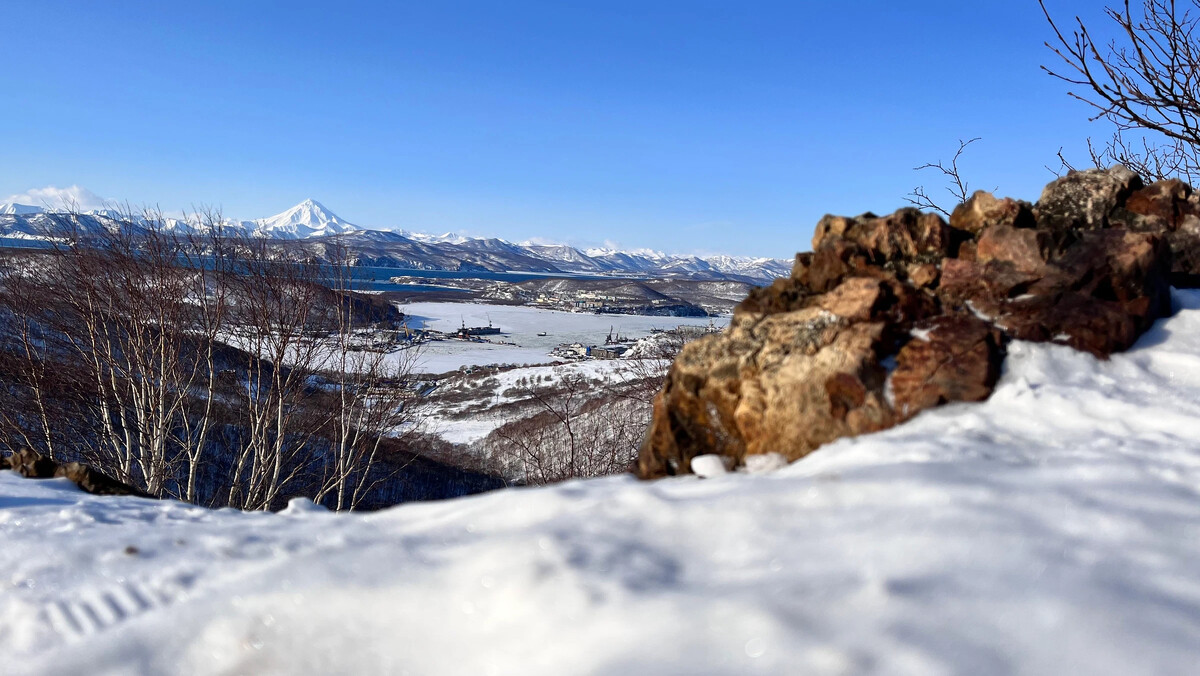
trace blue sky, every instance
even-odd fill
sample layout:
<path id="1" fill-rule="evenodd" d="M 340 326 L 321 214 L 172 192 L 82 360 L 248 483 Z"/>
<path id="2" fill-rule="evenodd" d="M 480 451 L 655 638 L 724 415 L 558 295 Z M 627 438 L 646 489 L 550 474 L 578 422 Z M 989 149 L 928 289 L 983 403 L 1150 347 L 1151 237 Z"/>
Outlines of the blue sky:
<path id="1" fill-rule="evenodd" d="M 920 183 L 938 191 L 939 176 L 914 172 L 916 164 L 950 158 L 960 138 L 981 137 L 961 162 L 973 186 L 1035 200 L 1060 147 L 1082 161 L 1085 137 L 1106 135 L 1085 106 L 1066 97 L 1067 88 L 1038 69 L 1052 57 L 1041 43 L 1051 35 L 1035 0 L 895 2 L 518 2 L 60 2 L 43 0 L 5 5 L 0 75 L 7 97 L 0 109 L 0 198 L 48 186 L 82 186 L 101 196 L 176 210 L 207 203 L 239 219 L 271 215 L 310 196 L 357 225 L 597 244 L 605 241 L 677 252 L 786 256 L 808 247 L 814 223 L 825 213 L 887 212 L 904 204 L 904 195 Z M 1078 12 L 1098 23 L 1099 3 L 1052 0 L 1047 5 L 1065 18 Z"/>

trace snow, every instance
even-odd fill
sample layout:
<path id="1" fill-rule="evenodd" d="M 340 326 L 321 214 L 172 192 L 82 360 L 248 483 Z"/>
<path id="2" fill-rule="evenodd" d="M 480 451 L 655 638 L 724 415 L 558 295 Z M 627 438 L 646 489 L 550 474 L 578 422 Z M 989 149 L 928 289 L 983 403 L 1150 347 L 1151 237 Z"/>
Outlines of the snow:
<path id="1" fill-rule="evenodd" d="M 301 502 L 279 515 L 208 511 L 176 503 L 82 495 L 60 480 L 30 481 L 0 471 L 0 630 L 4 674 L 309 674 L 336 673 L 486 674 L 1191 674 L 1200 657 L 1200 292 L 1176 292 L 1180 313 L 1145 335 L 1134 350 L 1103 362 L 1063 346 L 1015 343 L 996 393 L 985 403 L 940 407 L 890 431 L 835 443 L 777 472 L 643 482 L 621 477 L 503 491 L 446 502 L 405 505 L 370 515 L 335 515 Z"/>
<path id="2" fill-rule="evenodd" d="M 502 336 L 489 336 L 485 338 L 513 343 L 517 346 L 459 341 L 440 341 L 423 344 L 416 368 L 427 373 L 443 373 L 463 366 L 497 364 L 546 364 L 556 362 L 549 352 L 559 345 L 577 342 L 587 345 L 602 344 L 611 329 L 622 337 L 639 338 L 649 335 L 652 329 L 670 329 L 681 325 L 708 326 L 711 320 L 716 327 L 728 325 L 728 317 L 706 318 L 574 313 L 533 307 L 459 303 L 410 303 L 399 308 L 410 317 L 406 322 L 413 328 L 423 327 L 445 332 L 457 331 L 464 322 L 468 326 L 487 326 L 489 322 L 502 330 Z M 547 336 L 537 336 L 544 331 Z"/>
<path id="3" fill-rule="evenodd" d="M 519 401 L 527 397 L 532 383 L 556 383 L 567 377 L 580 377 L 590 381 L 614 381 L 629 378 L 632 374 L 622 373 L 630 368 L 626 360 L 590 360 L 551 365 L 516 368 L 489 375 L 483 382 L 475 383 L 475 396 L 470 400 L 454 405 L 445 405 L 422 412 L 429 432 L 453 443 L 467 444 L 480 440 L 512 419 L 508 412 L 495 409 L 505 404 Z M 452 379 L 442 384 L 442 388 L 453 388 L 461 383 Z M 480 403 L 487 403 L 489 410 L 475 411 Z M 462 415 L 465 410 L 472 410 L 469 416 Z"/>
<path id="4" fill-rule="evenodd" d="M 725 463 L 725 459 L 721 456 L 712 454 L 698 455 L 692 459 L 690 464 L 692 472 L 700 478 L 713 478 L 727 474 L 728 470 Z"/>

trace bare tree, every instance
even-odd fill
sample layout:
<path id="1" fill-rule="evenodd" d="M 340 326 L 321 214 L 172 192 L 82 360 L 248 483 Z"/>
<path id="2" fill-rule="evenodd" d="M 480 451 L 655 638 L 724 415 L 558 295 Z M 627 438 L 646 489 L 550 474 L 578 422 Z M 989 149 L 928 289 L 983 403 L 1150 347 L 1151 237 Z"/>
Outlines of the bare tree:
<path id="1" fill-rule="evenodd" d="M 518 388 L 526 403 L 506 423 L 497 429 L 482 443 L 492 460 L 492 470 L 511 479 L 531 484 L 544 484 L 576 478 L 600 476 L 627 472 L 634 461 L 650 423 L 653 399 L 661 388 L 670 365 L 689 336 L 674 332 L 665 332 L 643 341 L 627 357 L 615 362 L 610 376 L 599 380 L 587 377 L 569 366 L 557 367 L 550 383 L 518 381 Z"/>
<path id="2" fill-rule="evenodd" d="M 1145 0 L 1136 8 L 1127 0 L 1120 7 L 1104 9 L 1117 28 L 1119 37 L 1103 45 L 1097 43 L 1089 29 L 1078 16 L 1069 35 L 1062 31 L 1042 0 L 1038 0 L 1055 36 L 1055 43 L 1045 43 L 1062 61 L 1061 68 L 1042 67 L 1047 73 L 1077 88 L 1068 93 L 1094 109 L 1093 120 L 1105 119 L 1117 127 L 1112 137 L 1097 149 L 1089 142 L 1090 157 L 1098 167 L 1120 162 L 1150 180 L 1177 177 L 1193 182 L 1200 176 L 1200 44 L 1196 37 L 1198 0 L 1178 4 L 1173 0 Z M 1063 160 L 1064 169 L 1071 165 Z"/>
<path id="3" fill-rule="evenodd" d="M 395 453 L 416 426 L 410 375 L 414 351 L 390 356 L 385 349 L 361 350 L 380 332 L 359 325 L 373 320 L 380 307 L 352 292 L 347 258 L 325 261 L 304 248 L 225 231 L 219 212 L 201 212 L 182 224 L 152 211 L 101 218 L 77 213 L 61 214 L 46 235 L 49 250 L 26 255 L 0 273 L 0 447 L 31 446 L 55 458 L 85 461 L 152 494 L 250 509 L 272 509 L 292 495 L 306 494 L 343 510 L 361 506 L 375 487 L 393 478 L 415 456 Z"/>
<path id="4" fill-rule="evenodd" d="M 948 217 L 955 206 L 966 201 L 970 193 L 967 182 L 962 178 L 958 163 L 966 148 L 980 139 L 976 137 L 965 141 L 959 139 L 959 147 L 948 165 L 939 160 L 935 163 L 928 163 L 914 168 L 914 172 L 930 169 L 938 170 L 949 182 L 945 189 L 950 194 L 954 201 L 950 208 L 943 207 L 930 196 L 927 190 L 922 186 L 917 187 L 905 198 L 909 203 L 921 209 L 932 209 Z"/>
<path id="5" fill-rule="evenodd" d="M 412 439 L 420 433 L 420 422 L 417 416 L 420 400 L 411 381 L 420 351 L 414 345 L 390 352 L 386 335 L 382 345 L 375 344 L 382 329 L 367 327 L 361 330 L 358 315 L 366 312 L 357 306 L 353 292 L 350 260 L 345 245 L 335 240 L 325 247 L 327 281 L 333 293 L 335 306 L 335 330 L 331 338 L 332 358 L 326 369 L 328 381 L 335 387 L 335 399 L 330 402 L 334 413 L 329 433 L 331 445 L 323 479 L 314 500 L 321 502 L 331 496 L 335 510 L 357 509 L 372 488 L 393 477 L 416 457 L 410 455 L 406 462 L 389 465 L 386 474 L 375 470 L 385 441 Z M 391 333 L 396 334 L 395 327 L 386 327 Z"/>
<path id="6" fill-rule="evenodd" d="M 555 379 L 545 386 L 526 385 L 522 389 L 533 411 L 516 416 L 491 434 L 488 439 L 494 469 L 512 479 L 531 484 L 546 484 L 570 479 L 608 475 L 627 471 L 641 441 L 640 426 L 628 424 L 636 415 L 638 407 L 634 401 L 614 397 L 595 381 L 566 367 L 555 369 Z"/>

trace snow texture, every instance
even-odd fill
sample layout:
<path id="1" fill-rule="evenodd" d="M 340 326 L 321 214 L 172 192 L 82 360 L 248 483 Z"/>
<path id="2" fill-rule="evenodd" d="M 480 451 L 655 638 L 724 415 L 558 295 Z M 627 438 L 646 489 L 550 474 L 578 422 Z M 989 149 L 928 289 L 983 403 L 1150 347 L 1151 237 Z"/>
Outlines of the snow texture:
<path id="1" fill-rule="evenodd" d="M 204 510 L 172 502 L 86 496 L 60 480 L 30 481 L 0 471 L 0 670 L 7 674 L 701 674 L 1192 674 L 1200 660 L 1200 292 L 1176 292 L 1180 314 L 1157 325 L 1133 350 L 1104 362 L 1057 345 L 1013 344 L 1001 382 L 989 401 L 932 409 L 899 428 L 830 445 L 778 472 L 640 483 L 626 476 L 500 492 L 440 503 L 412 504 L 369 515 L 334 515 L 299 501 L 279 515 Z"/>

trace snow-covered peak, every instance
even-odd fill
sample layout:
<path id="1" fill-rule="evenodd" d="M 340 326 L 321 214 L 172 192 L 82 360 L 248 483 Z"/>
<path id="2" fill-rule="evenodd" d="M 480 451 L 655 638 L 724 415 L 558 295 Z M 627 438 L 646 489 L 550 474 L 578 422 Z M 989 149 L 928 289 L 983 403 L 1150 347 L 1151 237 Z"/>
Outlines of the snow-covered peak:
<path id="1" fill-rule="evenodd" d="M 415 232 L 404 230 L 397 230 L 400 234 L 409 239 L 425 243 L 436 243 L 461 244 L 468 241 L 469 238 L 460 234 L 452 232 L 446 232 L 439 235 Z"/>
<path id="2" fill-rule="evenodd" d="M 613 248 L 593 247 L 585 250 L 586 255 L 590 257 L 605 257 L 622 255 L 627 256 L 634 256 L 659 261 L 664 260 L 671 257 L 663 252 L 646 248 L 641 248 L 626 250 Z"/>
<path id="3" fill-rule="evenodd" d="M 33 215 L 43 213 L 44 210 L 40 207 L 16 203 L 5 203 L 0 205 L 0 215 Z"/>
<path id="4" fill-rule="evenodd" d="M 254 221 L 256 234 L 260 236 L 287 239 L 297 239 L 347 233 L 360 228 L 342 219 L 315 200 L 307 199 L 297 205 L 276 215 Z"/>

